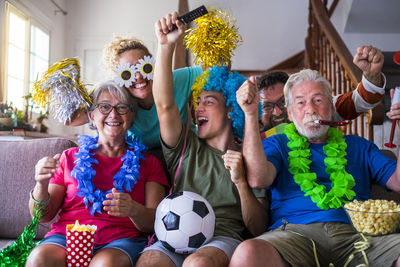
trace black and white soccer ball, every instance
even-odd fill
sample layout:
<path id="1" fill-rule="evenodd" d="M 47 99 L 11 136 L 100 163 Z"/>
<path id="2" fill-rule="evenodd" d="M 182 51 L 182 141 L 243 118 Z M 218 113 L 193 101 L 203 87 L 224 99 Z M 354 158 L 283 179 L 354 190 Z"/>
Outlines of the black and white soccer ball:
<path id="1" fill-rule="evenodd" d="M 207 242 L 213 237 L 215 225 L 215 215 L 211 206 L 207 200 L 198 194 L 188 191 L 184 191 L 171 194 L 162 200 L 158 206 L 156 211 L 155 226 L 155 232 L 158 239 L 165 247 L 174 252 L 186 254 L 194 251 Z"/>

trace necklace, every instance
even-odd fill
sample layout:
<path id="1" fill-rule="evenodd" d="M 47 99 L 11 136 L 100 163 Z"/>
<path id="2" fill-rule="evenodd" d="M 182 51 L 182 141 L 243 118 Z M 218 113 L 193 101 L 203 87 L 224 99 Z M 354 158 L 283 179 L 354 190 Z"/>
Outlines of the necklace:
<path id="1" fill-rule="evenodd" d="M 355 181 L 352 175 L 346 172 L 345 167 L 347 163 L 347 159 L 345 158 L 347 145 L 345 141 L 342 133 L 335 128 L 331 127 L 328 131 L 328 140 L 326 145 L 324 145 L 323 150 L 326 157 L 324 161 L 326 167 L 325 172 L 330 174 L 331 185 L 331 190 L 326 193 L 326 187 L 315 182 L 317 179 L 317 175 L 310 172 L 310 168 L 311 160 L 308 158 L 312 155 L 309 147 L 309 143 L 305 137 L 299 135 L 293 123 L 287 125 L 284 132 L 289 140 L 287 145 L 292 151 L 288 152 L 289 171 L 293 176 L 295 182 L 299 185 L 301 190 L 305 193 L 304 196 L 309 196 L 314 203 L 321 209 L 339 208 L 345 203 L 354 198 L 355 193 L 352 189 L 355 185 Z"/>
<path id="2" fill-rule="evenodd" d="M 98 164 L 98 161 L 92 157 L 96 152 L 89 152 L 98 148 L 98 137 L 93 137 L 85 135 L 78 136 L 79 150 L 75 155 L 75 166 L 71 172 L 71 176 L 75 178 L 78 182 L 78 188 L 79 192 L 75 194 L 83 198 L 83 202 L 88 210 L 91 202 L 90 213 L 94 216 L 95 212 L 102 213 L 102 203 L 106 198 L 106 194 L 111 193 L 111 189 L 106 192 L 102 192 L 100 189 L 96 189 L 92 181 L 93 181 L 96 171 L 92 169 L 92 164 Z M 140 159 L 144 159 L 144 155 L 140 153 L 147 148 L 138 142 L 137 142 L 135 138 L 127 134 L 125 138 L 128 148 L 125 155 L 121 157 L 121 161 L 124 161 L 119 172 L 113 177 L 113 186 L 120 192 L 131 192 L 138 179 L 140 178 L 139 170 L 140 166 Z"/>

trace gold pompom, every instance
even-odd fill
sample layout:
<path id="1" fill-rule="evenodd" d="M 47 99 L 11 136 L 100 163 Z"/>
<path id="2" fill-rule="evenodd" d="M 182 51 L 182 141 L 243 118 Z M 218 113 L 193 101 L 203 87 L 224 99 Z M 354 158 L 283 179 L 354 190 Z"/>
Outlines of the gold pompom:
<path id="1" fill-rule="evenodd" d="M 197 101 L 199 97 L 202 92 L 204 86 L 207 82 L 209 78 L 210 72 L 211 71 L 204 71 L 201 75 L 197 77 L 194 83 L 191 88 L 192 92 L 193 106 L 194 111 L 196 109 L 198 105 Z"/>
<path id="2" fill-rule="evenodd" d="M 201 65 L 204 69 L 209 68 L 215 65 L 228 66 L 230 62 L 234 50 L 242 39 L 238 32 L 238 28 L 234 24 L 234 19 L 231 19 L 227 13 L 213 8 L 208 8 L 209 12 L 203 16 L 198 18 L 195 21 L 198 26 L 187 30 L 187 34 L 184 39 L 187 49 L 190 49 L 195 58 L 194 62 L 197 65 Z"/>

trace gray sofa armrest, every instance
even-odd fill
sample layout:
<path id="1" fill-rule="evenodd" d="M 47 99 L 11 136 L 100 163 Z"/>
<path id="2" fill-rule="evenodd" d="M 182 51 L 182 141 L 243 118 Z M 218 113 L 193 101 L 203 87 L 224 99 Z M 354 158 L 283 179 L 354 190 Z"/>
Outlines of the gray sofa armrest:
<path id="1" fill-rule="evenodd" d="M 46 156 L 53 156 L 58 153 L 60 153 L 69 148 L 77 145 L 73 142 L 64 138 L 44 138 L 39 139 L 8 141 L 0 141 L 0 191 L 2 210 L 0 213 L 0 238 L 5 239 L 16 239 L 23 231 L 25 226 L 27 226 L 31 220 L 28 207 L 29 197 L 29 193 L 35 184 L 34 176 L 35 172 L 35 166 L 39 159 Z M 46 223 L 39 226 L 37 238 L 41 238 L 50 230 L 50 223 Z"/>

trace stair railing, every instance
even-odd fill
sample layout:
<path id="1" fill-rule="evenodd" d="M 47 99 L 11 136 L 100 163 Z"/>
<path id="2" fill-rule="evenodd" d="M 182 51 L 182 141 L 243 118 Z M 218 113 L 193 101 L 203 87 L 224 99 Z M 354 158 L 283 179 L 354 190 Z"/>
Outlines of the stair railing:
<path id="1" fill-rule="evenodd" d="M 309 9 L 309 19 L 308 17 L 309 26 L 305 43 L 305 67 L 317 70 L 330 82 L 333 89 L 332 94 L 335 95 L 347 93 L 355 89 L 361 80 L 362 75 L 362 71 L 355 66 L 352 61 L 353 57 L 347 47 L 331 22 L 329 16 L 333 12 L 332 8 L 328 11 L 326 1 L 316 0 L 310 0 Z M 380 104 L 378 107 L 360 116 L 349 124 L 341 129 L 345 134 L 354 134 L 368 139 L 373 142 L 373 125 L 383 124 L 383 109 Z"/>

